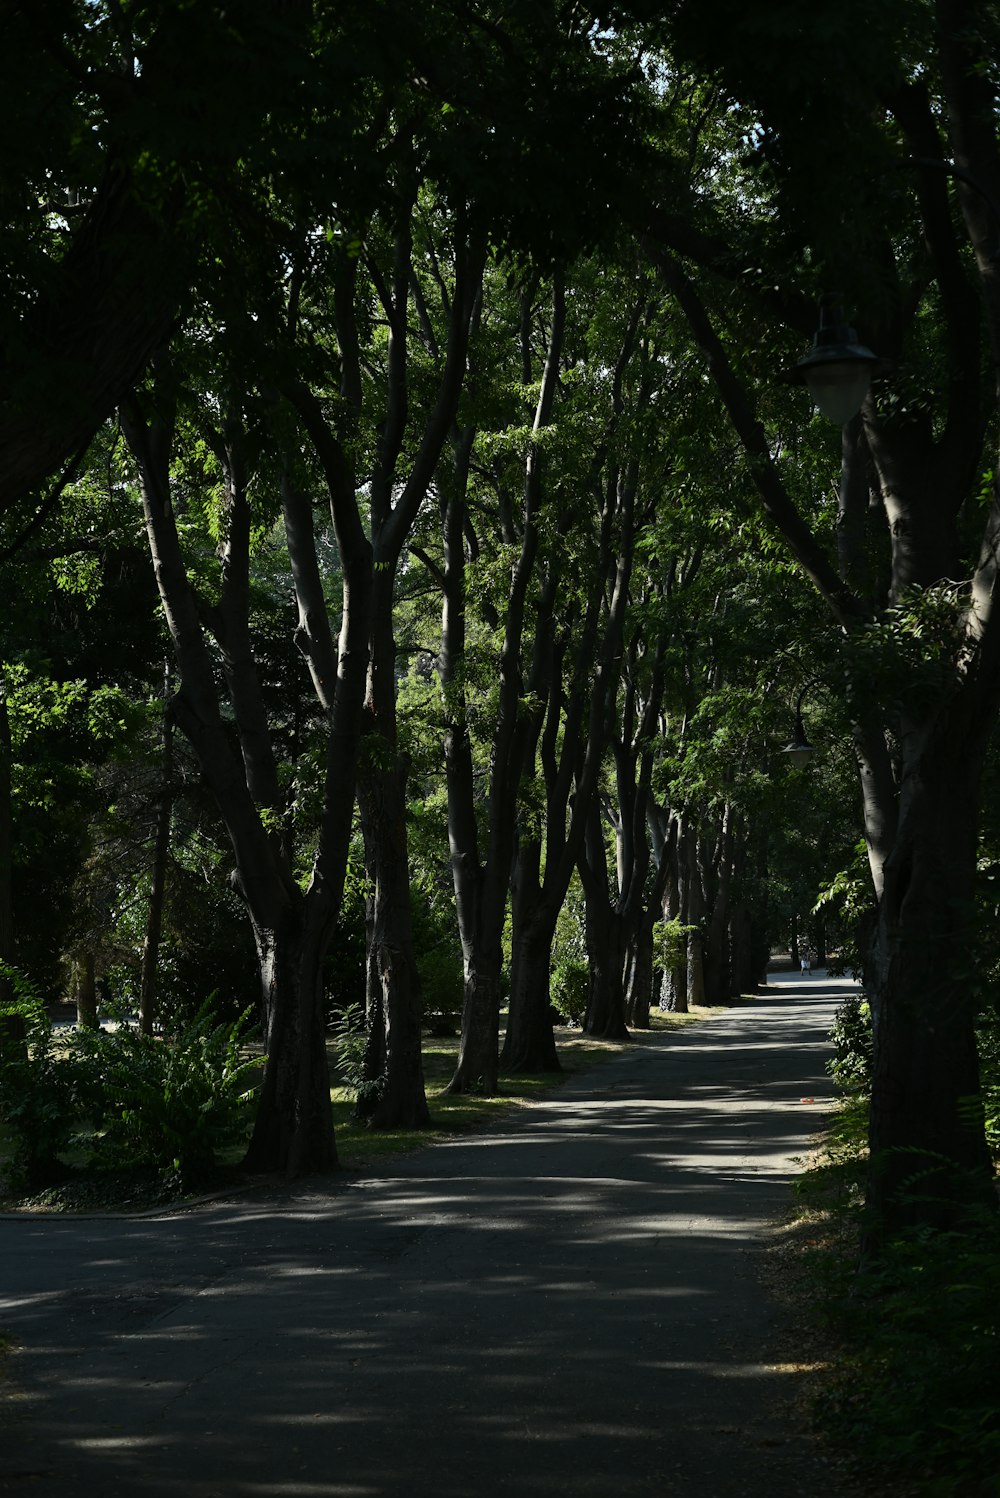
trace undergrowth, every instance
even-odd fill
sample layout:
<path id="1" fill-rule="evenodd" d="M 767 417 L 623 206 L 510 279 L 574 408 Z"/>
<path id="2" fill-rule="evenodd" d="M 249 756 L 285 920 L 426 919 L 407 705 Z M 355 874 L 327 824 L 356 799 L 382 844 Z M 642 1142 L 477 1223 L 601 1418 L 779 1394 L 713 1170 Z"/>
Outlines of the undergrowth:
<path id="1" fill-rule="evenodd" d="M 819 1158 L 799 1183 L 800 1202 L 814 1224 L 808 1267 L 813 1299 L 837 1341 L 840 1352 L 816 1408 L 817 1421 L 832 1440 L 849 1452 L 859 1470 L 885 1490 L 942 1498 L 996 1498 L 1000 1493 L 1000 1223 L 995 1212 L 971 1216 L 963 1232 L 916 1229 L 884 1247 L 876 1258 L 859 1258 L 867 1157 L 867 1016 L 853 1000 L 838 1021 L 832 1072 L 848 1090 Z"/>
<path id="2" fill-rule="evenodd" d="M 7 1190 L 21 1196 L 58 1192 L 84 1168 L 92 1174 L 151 1173 L 160 1197 L 196 1189 L 210 1176 L 224 1152 L 245 1139 L 249 1122 L 253 1076 L 259 1072 L 260 1058 L 242 1053 L 249 1016 L 218 1023 L 211 998 L 172 1037 L 143 1036 L 118 1017 L 117 1028 L 73 1031 L 57 1037 L 38 993 L 20 972 L 0 965 L 13 990 L 13 999 L 0 1006 L 0 1119 Z"/>

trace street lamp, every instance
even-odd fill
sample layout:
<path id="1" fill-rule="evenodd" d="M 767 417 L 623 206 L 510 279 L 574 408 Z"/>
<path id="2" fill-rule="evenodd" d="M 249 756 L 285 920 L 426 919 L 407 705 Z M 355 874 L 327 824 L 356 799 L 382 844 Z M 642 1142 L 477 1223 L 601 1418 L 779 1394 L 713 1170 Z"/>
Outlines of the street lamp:
<path id="1" fill-rule="evenodd" d="M 782 751 L 794 766 L 802 768 L 816 752 L 816 747 L 807 740 L 802 717 L 802 705 L 805 695 L 816 682 L 817 677 L 804 686 L 797 698 L 795 709 L 795 720 L 792 739 Z"/>
<path id="2" fill-rule="evenodd" d="M 790 376 L 793 381 L 805 384 L 815 405 L 833 423 L 843 426 L 857 414 L 869 390 L 872 376 L 880 361 L 873 352 L 858 342 L 856 331 L 845 322 L 843 311 L 835 298 L 827 296 L 820 300 L 820 325 L 814 336 L 812 349 L 798 361 Z"/>

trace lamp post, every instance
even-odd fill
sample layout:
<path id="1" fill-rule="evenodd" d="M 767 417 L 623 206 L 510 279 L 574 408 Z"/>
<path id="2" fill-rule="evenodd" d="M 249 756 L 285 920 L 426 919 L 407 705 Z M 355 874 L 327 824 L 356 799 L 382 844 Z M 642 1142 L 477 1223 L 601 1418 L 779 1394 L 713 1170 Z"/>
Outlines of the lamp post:
<path id="1" fill-rule="evenodd" d="M 798 360 L 790 375 L 791 380 L 806 385 L 813 401 L 824 416 L 837 425 L 844 426 L 858 413 L 870 387 L 872 375 L 881 362 L 873 352 L 858 342 L 856 331 L 845 322 L 843 311 L 835 297 L 825 295 L 820 302 L 820 325 L 814 336 L 812 350 Z"/>
<path id="2" fill-rule="evenodd" d="M 806 735 L 802 715 L 802 704 L 806 694 L 819 678 L 814 678 L 803 687 L 798 696 L 795 708 L 795 720 L 792 739 L 781 751 L 795 767 L 803 767 L 816 752 L 816 746 L 810 743 Z"/>

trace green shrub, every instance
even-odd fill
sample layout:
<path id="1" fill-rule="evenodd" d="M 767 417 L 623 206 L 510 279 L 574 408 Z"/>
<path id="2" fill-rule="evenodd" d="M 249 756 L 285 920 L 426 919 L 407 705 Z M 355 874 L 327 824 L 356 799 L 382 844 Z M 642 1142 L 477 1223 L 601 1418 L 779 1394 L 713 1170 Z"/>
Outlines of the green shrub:
<path id="1" fill-rule="evenodd" d="M 873 1037 L 871 1009 L 867 1000 L 861 994 L 851 994 L 837 1011 L 832 1031 L 834 1053 L 827 1067 L 837 1084 L 849 1092 L 865 1095 L 871 1092 L 873 1057 Z"/>
<path id="2" fill-rule="evenodd" d="M 589 989 L 589 966 L 586 960 L 570 953 L 563 956 L 553 967 L 550 982 L 550 995 L 552 1003 L 569 1023 L 582 1025 L 586 1015 Z"/>
<path id="3" fill-rule="evenodd" d="M 215 1163 L 218 1152 L 240 1142 L 245 1134 L 252 1091 L 248 1079 L 259 1068 L 260 1060 L 240 1055 L 249 1020 L 249 1009 L 235 1021 L 215 1022 L 212 999 L 205 1002 L 178 1034 L 168 1040 L 140 1034 L 123 1024 L 111 1031 L 78 1032 L 77 1042 L 86 1080 L 86 1093 L 99 1133 L 94 1145 L 97 1163 L 112 1167 L 156 1166 L 166 1182 L 184 1188 L 200 1183 Z"/>
<path id="4" fill-rule="evenodd" d="M 697 926 L 682 923 L 678 918 L 662 918 L 654 924 L 652 935 L 655 962 L 663 970 L 669 972 L 686 958 L 688 935 L 698 930 Z"/>
<path id="5" fill-rule="evenodd" d="M 10 1132 L 12 1145 L 7 1171 L 10 1185 L 19 1189 L 45 1183 L 61 1172 L 59 1155 L 68 1148 L 79 1125 L 79 1070 L 71 1053 L 61 1054 L 56 1048 L 51 1023 L 39 994 L 21 971 L 0 962 L 0 975 L 7 979 L 15 997 L 0 1007 L 0 1119 Z"/>

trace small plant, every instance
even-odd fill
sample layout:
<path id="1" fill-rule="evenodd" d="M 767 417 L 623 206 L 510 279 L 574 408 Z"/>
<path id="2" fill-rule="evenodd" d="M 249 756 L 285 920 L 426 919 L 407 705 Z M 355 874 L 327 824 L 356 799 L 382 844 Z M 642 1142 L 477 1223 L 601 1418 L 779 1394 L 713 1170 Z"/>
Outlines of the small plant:
<path id="1" fill-rule="evenodd" d="M 831 1076 L 845 1091 L 866 1096 L 871 1092 L 873 1059 L 873 1033 L 870 1003 L 861 995 L 851 994 L 836 1012 L 832 1033 L 834 1053 L 828 1065 Z"/>
<path id="2" fill-rule="evenodd" d="M 336 1071 L 342 1086 L 355 1100 L 359 1097 L 365 1085 L 364 1063 L 367 1040 L 364 1006 L 356 1001 L 345 1005 L 329 1026 L 336 1043 Z"/>
<path id="3" fill-rule="evenodd" d="M 676 966 L 686 958 L 688 936 L 698 930 L 697 925 L 684 924 L 677 918 L 668 919 L 664 918 L 657 921 L 653 927 L 653 944 L 655 961 L 663 969 L 668 971 Z"/>
<path id="4" fill-rule="evenodd" d="M 250 1009 L 234 1021 L 214 1022 L 213 999 L 208 999 L 177 1035 L 167 1040 L 140 1034 L 123 1024 L 113 1031 L 81 1032 L 77 1042 L 84 1062 L 88 1096 L 100 1131 L 94 1148 L 99 1163 L 113 1167 L 156 1166 L 165 1181 L 182 1189 L 197 1183 L 209 1173 L 219 1152 L 241 1141 L 245 1133 L 248 1107 L 252 1094 L 248 1079 L 260 1067 L 257 1058 L 246 1058 L 240 1053 L 249 1023 Z"/>
<path id="5" fill-rule="evenodd" d="M 553 968 L 550 981 L 550 991 L 552 1003 L 562 1016 L 571 1024 L 582 1025 L 586 1015 L 589 987 L 589 967 L 586 960 L 570 952 L 561 958 Z"/>
<path id="6" fill-rule="evenodd" d="M 8 981 L 14 998 L 0 1007 L 0 1119 L 9 1129 L 13 1145 L 7 1171 L 11 1185 L 20 1188 L 44 1184 L 62 1172 L 59 1154 L 68 1148 L 79 1123 L 79 1074 L 71 1054 L 60 1055 L 55 1045 L 51 1024 L 42 1000 L 28 978 L 16 968 L 0 963 L 0 975 Z"/>

